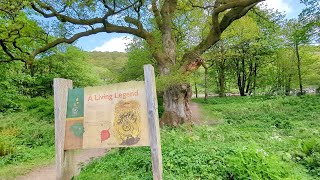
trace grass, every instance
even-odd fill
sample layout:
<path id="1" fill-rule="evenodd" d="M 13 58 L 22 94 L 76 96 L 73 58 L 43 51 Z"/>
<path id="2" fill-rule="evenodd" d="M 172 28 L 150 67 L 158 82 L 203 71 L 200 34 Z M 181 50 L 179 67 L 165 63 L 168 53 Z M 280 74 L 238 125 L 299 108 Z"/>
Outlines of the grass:
<path id="1" fill-rule="evenodd" d="M 209 117 L 220 112 L 220 120 L 224 123 L 219 125 L 232 135 L 238 135 L 237 140 L 233 142 L 229 140 L 227 141 L 231 143 L 242 143 L 255 144 L 268 153 L 281 157 L 283 162 L 293 162 L 295 166 L 302 165 L 305 173 L 313 179 L 320 179 L 320 123 L 320 96 L 304 96 L 300 97 L 246 97 L 220 98 L 212 99 L 207 102 L 198 99 L 197 102 L 202 103 L 202 107 Z"/>
<path id="2" fill-rule="evenodd" d="M 18 112 L 8 112 L 0 114 L 0 179 L 10 179 L 26 173 L 35 167 L 52 163 L 54 158 L 54 136 L 53 113 L 53 102 L 52 98 L 44 99 L 46 98 L 34 98 L 32 99 L 24 99 L 21 104 L 20 108 Z"/>
<path id="3" fill-rule="evenodd" d="M 178 128 L 172 128 L 166 127 L 161 130 L 161 134 L 164 174 L 164 179 L 190 180 L 195 179 L 309 179 L 320 179 L 320 96 L 304 96 L 300 97 L 239 97 L 213 98 L 206 101 L 197 98 L 195 102 L 199 103 L 203 112 L 203 116 L 207 122 L 200 126 L 185 125 Z M 0 179 L 10 179 L 27 172 L 32 168 L 54 162 L 54 148 L 53 103 L 52 99 L 36 98 L 24 100 L 18 112 L 8 112 L 0 114 Z M 74 179 L 152 179 L 150 151 L 146 146 L 136 148 L 127 148 L 114 149 L 104 157 L 93 161 L 87 166 L 83 168 L 81 174 Z"/>
<path id="4" fill-rule="evenodd" d="M 305 96 L 301 97 L 239 97 L 217 98 L 210 99 L 206 102 L 200 99 L 194 101 L 200 103 L 205 115 L 219 123 L 205 123 L 217 125 L 185 126 L 175 129 L 166 127 L 162 129 L 161 134 L 164 174 L 164 179 L 265 179 L 320 179 L 320 102 L 320 96 Z M 152 179 L 150 155 L 150 148 L 132 148 L 128 149 L 114 149 L 106 156 L 94 161 L 83 169 L 81 173 L 76 179 Z"/>

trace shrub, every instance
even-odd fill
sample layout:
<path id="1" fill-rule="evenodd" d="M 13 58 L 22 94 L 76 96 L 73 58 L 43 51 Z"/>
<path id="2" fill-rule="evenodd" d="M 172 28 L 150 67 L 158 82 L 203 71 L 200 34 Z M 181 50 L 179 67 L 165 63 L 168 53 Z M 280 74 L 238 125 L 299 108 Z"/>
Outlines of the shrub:
<path id="1" fill-rule="evenodd" d="M 13 142 L 12 141 L 11 139 L 10 141 L 10 137 L 5 137 L 7 136 L 0 135 L 0 157 L 3 156 L 7 156 L 5 155 L 12 154 L 15 150 L 15 146 Z"/>

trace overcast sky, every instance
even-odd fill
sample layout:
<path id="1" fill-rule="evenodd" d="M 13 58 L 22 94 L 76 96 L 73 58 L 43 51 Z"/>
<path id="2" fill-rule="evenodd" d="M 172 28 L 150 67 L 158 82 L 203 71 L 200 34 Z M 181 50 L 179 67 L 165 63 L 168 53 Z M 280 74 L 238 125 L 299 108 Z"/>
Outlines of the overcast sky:
<path id="1" fill-rule="evenodd" d="M 108 34 L 106 33 L 98 33 L 100 34 L 93 35 L 79 39 L 76 43 L 77 46 L 86 51 L 105 51 L 114 52 L 112 51 L 124 52 L 126 47 L 126 44 L 130 43 L 132 40 L 132 36 L 128 35 L 121 34 L 115 33 Z M 268 8 L 272 8 L 277 10 L 286 14 L 286 18 L 290 19 L 298 17 L 298 15 L 302 10 L 304 6 L 300 4 L 300 0 L 266 0 L 264 3 L 266 4 Z"/>

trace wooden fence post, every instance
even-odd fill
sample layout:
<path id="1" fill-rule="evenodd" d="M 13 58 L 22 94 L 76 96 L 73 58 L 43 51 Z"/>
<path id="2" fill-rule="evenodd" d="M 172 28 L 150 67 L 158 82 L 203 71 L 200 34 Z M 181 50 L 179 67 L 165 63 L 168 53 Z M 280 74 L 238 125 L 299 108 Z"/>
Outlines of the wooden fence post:
<path id="1" fill-rule="evenodd" d="M 155 78 L 154 69 L 152 65 L 144 65 L 144 71 L 145 85 L 147 100 L 148 120 L 150 127 L 150 143 L 151 151 L 152 163 L 153 179 L 156 180 L 162 180 L 162 175 L 163 171 L 162 164 L 162 156 L 161 151 L 160 132 L 159 124 L 158 109 L 158 105 L 155 84 Z"/>
<path id="2" fill-rule="evenodd" d="M 66 151 L 64 150 L 65 128 L 66 118 L 68 90 L 73 87 L 71 80 L 64 79 L 58 78 L 54 78 L 54 103 L 55 125 L 55 141 L 56 163 L 56 180 L 70 180 L 74 176 L 75 172 L 74 150 Z"/>

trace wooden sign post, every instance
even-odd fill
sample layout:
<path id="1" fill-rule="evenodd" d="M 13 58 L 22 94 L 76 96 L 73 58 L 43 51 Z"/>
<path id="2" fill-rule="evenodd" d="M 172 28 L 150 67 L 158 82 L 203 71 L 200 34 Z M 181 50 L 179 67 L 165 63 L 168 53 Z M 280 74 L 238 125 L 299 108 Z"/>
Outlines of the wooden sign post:
<path id="1" fill-rule="evenodd" d="M 162 180 L 162 161 L 157 99 L 156 93 L 154 69 L 151 65 L 145 65 L 144 68 L 145 81 L 138 81 L 121 83 L 97 87 L 89 87 L 73 89 L 71 80 L 61 79 L 54 79 L 55 120 L 56 165 L 57 180 L 70 180 L 75 174 L 74 149 L 102 148 L 146 146 L 151 146 L 151 152 L 153 176 L 154 180 Z"/>
<path id="2" fill-rule="evenodd" d="M 75 171 L 74 154 L 74 150 L 68 151 L 64 150 L 65 133 L 66 115 L 66 109 L 68 93 L 68 89 L 71 89 L 73 86 L 72 81 L 67 79 L 55 78 L 54 81 L 54 103 L 55 125 L 55 140 L 56 162 L 56 180 L 64 180 L 71 179 L 74 175 Z"/>
<path id="3" fill-rule="evenodd" d="M 152 160 L 153 180 L 162 180 L 162 172 L 163 174 L 162 161 L 161 147 L 160 134 L 159 121 L 158 112 L 158 106 L 155 82 L 155 78 L 154 69 L 152 65 L 145 65 L 144 68 L 145 85 L 147 98 L 148 119 L 149 121 L 150 139 L 150 143 Z"/>

